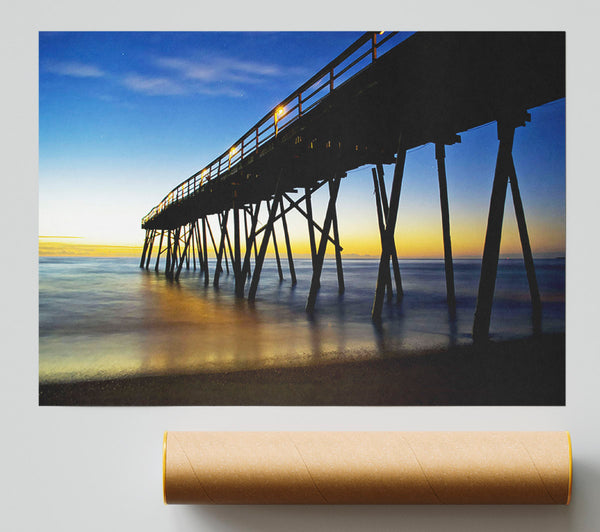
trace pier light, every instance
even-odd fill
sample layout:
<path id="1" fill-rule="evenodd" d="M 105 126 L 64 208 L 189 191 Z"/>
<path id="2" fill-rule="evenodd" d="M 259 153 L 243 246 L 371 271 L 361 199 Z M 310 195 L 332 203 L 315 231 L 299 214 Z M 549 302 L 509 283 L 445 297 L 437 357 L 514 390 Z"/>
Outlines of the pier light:
<path id="1" fill-rule="evenodd" d="M 229 152 L 229 169 L 231 165 L 231 160 L 234 155 L 236 154 L 237 150 L 236 146 L 235 146 L 231 148 Z"/>
<path id="2" fill-rule="evenodd" d="M 279 106 L 276 110 L 274 115 L 275 123 L 275 136 L 277 136 L 278 130 L 278 122 L 281 117 L 284 113 L 285 110 L 283 106 Z"/>

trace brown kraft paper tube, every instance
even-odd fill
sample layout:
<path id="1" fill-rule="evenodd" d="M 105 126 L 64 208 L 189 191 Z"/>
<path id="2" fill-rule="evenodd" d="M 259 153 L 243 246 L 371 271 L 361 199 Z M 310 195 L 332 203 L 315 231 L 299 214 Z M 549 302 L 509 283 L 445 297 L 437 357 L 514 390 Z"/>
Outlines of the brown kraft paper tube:
<path id="1" fill-rule="evenodd" d="M 570 435 L 566 432 L 167 432 L 164 438 L 163 467 L 164 498 L 166 503 L 195 504 L 569 504 L 571 491 L 572 465 Z"/>

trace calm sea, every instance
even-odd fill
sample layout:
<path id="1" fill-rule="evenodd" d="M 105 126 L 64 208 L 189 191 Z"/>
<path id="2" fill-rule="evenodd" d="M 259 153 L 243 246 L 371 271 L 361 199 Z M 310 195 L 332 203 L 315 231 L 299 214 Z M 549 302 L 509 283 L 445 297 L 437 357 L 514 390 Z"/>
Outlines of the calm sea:
<path id="1" fill-rule="evenodd" d="M 342 297 L 338 295 L 335 261 L 326 260 L 315 314 L 311 319 L 304 310 L 311 274 L 310 259 L 296 260 L 298 284 L 292 288 L 288 272 L 284 270 L 285 281 L 279 282 L 275 261 L 266 259 L 255 305 L 234 298 L 233 275 L 222 275 L 219 289 L 205 287 L 198 270 L 182 271 L 179 282 L 168 281 L 163 274 L 140 269 L 136 258 L 69 258 L 41 257 L 39 267 L 39 370 L 41 382 L 67 381 L 136 375 L 204 372 L 323 363 L 327 361 L 395 356 L 410 352 L 433 350 L 470 342 L 480 269 L 480 261 L 455 260 L 457 306 L 456 319 L 449 318 L 445 297 L 444 265 L 442 260 L 400 260 L 405 296 L 401 303 L 385 303 L 382 327 L 374 327 L 370 318 L 378 265 L 376 260 L 344 260 L 346 291 Z M 499 268 L 491 326 L 491 337 L 498 339 L 524 338 L 532 333 L 529 293 L 523 262 L 519 260 L 501 260 Z M 543 304 L 543 332 L 565 332 L 565 261 L 561 259 L 536 260 L 536 271 Z"/>

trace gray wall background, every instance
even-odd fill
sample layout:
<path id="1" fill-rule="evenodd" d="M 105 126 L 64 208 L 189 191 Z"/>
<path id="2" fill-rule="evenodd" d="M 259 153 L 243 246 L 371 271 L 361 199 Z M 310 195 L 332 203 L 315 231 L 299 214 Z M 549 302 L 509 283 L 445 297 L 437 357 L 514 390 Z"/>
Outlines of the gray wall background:
<path id="1" fill-rule="evenodd" d="M 87 531 L 115 530 L 316 531 L 408 530 L 427 531 L 596 531 L 600 520 L 600 432 L 598 392 L 600 370 L 598 248 L 598 109 L 597 32 L 598 10 L 592 2 L 516 1 L 489 4 L 473 1 L 422 3 L 345 1 L 342 14 L 316 0 L 288 5 L 265 1 L 214 5 L 186 0 L 167 3 L 119 0 L 96 3 L 59 0 L 49 3 L 27 1 L 0 8 L 1 127 L 2 183 L 1 229 L 0 370 L 0 521 L 2 530 Z M 86 30 L 345 29 L 362 30 L 377 29 L 550 29 L 567 31 L 567 177 L 567 407 L 515 408 L 468 407 L 294 408 L 264 407 L 65 408 L 37 407 L 37 32 L 41 30 Z M 168 430 L 571 430 L 574 452 L 573 500 L 569 507 L 514 506 L 446 507 L 393 506 L 167 507 L 162 504 L 161 469 L 162 432 Z"/>

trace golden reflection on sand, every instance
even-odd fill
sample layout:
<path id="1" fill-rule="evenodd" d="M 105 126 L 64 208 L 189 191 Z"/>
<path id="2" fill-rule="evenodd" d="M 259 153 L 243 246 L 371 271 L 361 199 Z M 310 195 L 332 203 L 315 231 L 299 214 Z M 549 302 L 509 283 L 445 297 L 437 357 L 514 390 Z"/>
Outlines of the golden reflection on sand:
<path id="1" fill-rule="evenodd" d="M 364 358 L 367 354 L 367 349 L 357 349 L 350 353 L 346 352 L 346 342 L 343 332 L 326 324 L 314 324 L 305 318 L 291 319 L 287 316 L 280 319 L 272 319 L 278 312 L 268 312 L 269 319 L 264 319 L 267 313 L 253 308 L 244 300 L 236 300 L 231 295 L 216 291 L 210 286 L 205 290 L 190 290 L 183 286 L 147 275 L 144 280 L 145 286 L 143 292 L 147 298 L 144 307 L 144 320 L 151 330 L 144 342 L 141 373 L 177 373 L 234 371 L 263 368 L 311 365 L 339 360 L 342 355 L 346 359 Z"/>

